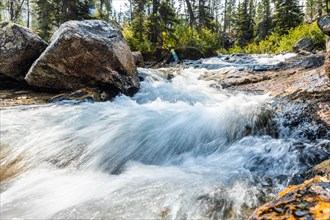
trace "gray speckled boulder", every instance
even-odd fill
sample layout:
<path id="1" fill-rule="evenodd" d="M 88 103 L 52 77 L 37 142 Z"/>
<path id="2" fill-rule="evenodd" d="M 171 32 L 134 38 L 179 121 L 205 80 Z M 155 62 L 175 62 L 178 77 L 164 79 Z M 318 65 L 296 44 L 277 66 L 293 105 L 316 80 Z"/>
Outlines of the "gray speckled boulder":
<path id="1" fill-rule="evenodd" d="M 114 96 L 121 92 L 127 95 L 132 95 L 139 89 L 139 79 L 137 75 L 137 70 L 133 60 L 132 53 L 129 48 L 120 31 L 104 21 L 96 20 L 88 20 L 84 21 L 69 21 L 61 25 L 52 38 L 49 46 L 35 62 L 24 79 L 31 85 L 45 88 L 58 89 L 74 90 L 85 87 L 96 87 L 109 92 Z"/>
<path id="2" fill-rule="evenodd" d="M 314 44 L 312 39 L 309 37 L 305 37 L 303 38 L 302 38 L 295 43 L 292 48 L 294 52 L 305 51 L 312 52 L 314 48 Z"/>
<path id="3" fill-rule="evenodd" d="M 329 37 L 330 35 L 330 16 L 328 15 L 324 15 L 320 17 L 317 22 L 318 26 L 324 34 L 328 35 Z"/>
<path id="4" fill-rule="evenodd" d="M 47 43 L 43 40 L 37 35 L 28 29 L 19 25 L 9 22 L 0 22 L 0 73 L 7 76 L 19 81 L 23 80 L 33 62 L 34 62 L 47 47 Z"/>

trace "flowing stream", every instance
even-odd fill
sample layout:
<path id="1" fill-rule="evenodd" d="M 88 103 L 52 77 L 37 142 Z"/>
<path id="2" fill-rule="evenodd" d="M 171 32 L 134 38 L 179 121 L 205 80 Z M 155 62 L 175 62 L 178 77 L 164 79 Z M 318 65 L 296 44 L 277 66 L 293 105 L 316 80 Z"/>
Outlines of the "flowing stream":
<path id="1" fill-rule="evenodd" d="M 197 79 L 207 71 L 220 71 L 230 68 L 241 68 L 265 65 L 271 66 L 287 58 L 283 56 L 255 56 L 253 60 L 228 63 L 224 57 L 201 60 L 197 66 L 183 69 L 139 69 L 139 74 L 145 79 L 141 83 L 141 89 L 134 97 L 118 96 L 112 102 L 92 103 L 63 102 L 54 104 L 12 107 L 1 109 L 1 169 L 16 175 L 1 182 L 1 206 L 0 213 L 1 219 L 19 218 L 30 219 L 245 219 L 258 206 L 271 199 L 300 173 L 311 166 L 315 158 L 328 157 L 329 140 L 321 139 L 310 141 L 300 134 L 303 129 L 313 129 L 313 125 L 309 124 L 290 130 L 283 126 L 285 112 L 300 108 L 289 105 L 280 112 L 275 112 L 274 107 L 277 101 L 269 95 L 253 95 L 234 92 L 210 86 L 212 82 Z M 205 69 L 203 65 L 213 65 L 212 70 Z M 167 80 L 166 72 L 170 71 L 172 79 Z"/>

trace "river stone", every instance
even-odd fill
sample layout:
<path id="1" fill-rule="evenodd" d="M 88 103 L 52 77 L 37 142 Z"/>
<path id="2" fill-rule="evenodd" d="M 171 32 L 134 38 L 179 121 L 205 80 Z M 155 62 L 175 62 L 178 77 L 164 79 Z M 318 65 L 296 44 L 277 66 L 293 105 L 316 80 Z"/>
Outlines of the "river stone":
<path id="1" fill-rule="evenodd" d="M 324 34 L 328 35 L 329 37 L 330 35 L 330 17 L 329 15 L 325 15 L 321 17 L 320 17 L 317 22 L 318 26 Z"/>
<path id="2" fill-rule="evenodd" d="M 295 43 L 292 48 L 294 52 L 305 51 L 312 52 L 314 48 L 314 44 L 312 39 L 309 37 L 305 37 L 303 38 L 302 38 Z"/>
<path id="3" fill-rule="evenodd" d="M 30 30 L 17 24 L 9 22 L 0 22 L 0 73 L 7 76 L 19 81 L 23 81 L 26 74 L 33 63 L 47 47 L 47 43 L 43 40 L 36 34 Z"/>
<path id="4" fill-rule="evenodd" d="M 28 83 L 35 86 L 46 88 L 56 89 L 75 90 L 87 87 L 96 87 L 108 92 L 113 96 L 121 92 L 127 95 L 132 95 L 137 92 L 139 85 L 139 79 L 137 75 L 137 70 L 133 60 L 132 54 L 120 31 L 104 21 L 96 20 L 87 20 L 85 21 L 69 21 L 61 25 L 52 38 L 50 44 L 33 65 L 25 78 Z"/>

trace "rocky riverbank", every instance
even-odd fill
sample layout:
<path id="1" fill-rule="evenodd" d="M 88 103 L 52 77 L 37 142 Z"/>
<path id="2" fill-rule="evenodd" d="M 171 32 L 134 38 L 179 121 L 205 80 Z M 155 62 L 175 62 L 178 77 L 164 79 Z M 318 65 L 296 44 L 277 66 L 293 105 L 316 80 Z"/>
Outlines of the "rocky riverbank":
<path id="1" fill-rule="evenodd" d="M 319 53 L 317 54 L 311 54 L 306 56 L 302 55 L 298 55 L 272 66 L 267 67 L 262 70 L 255 68 L 248 68 L 243 70 L 231 69 L 224 73 L 206 72 L 201 78 L 201 79 L 214 81 L 214 86 L 228 89 L 229 90 L 263 94 L 267 93 L 281 100 L 287 100 L 293 103 L 303 103 L 306 107 L 306 117 L 329 128 L 330 124 L 330 83 L 323 66 L 325 53 Z M 242 56 L 234 59 L 238 62 L 244 62 L 247 58 Z"/>
<path id="2" fill-rule="evenodd" d="M 292 104 L 303 106 L 304 110 L 301 115 L 294 115 L 288 111 L 289 115 L 287 126 L 297 127 L 301 124 L 308 123 L 311 125 L 317 124 L 317 129 L 312 132 L 306 130 L 305 136 L 309 139 L 323 138 L 330 139 L 330 85 L 329 80 L 323 66 L 325 53 L 318 53 L 305 56 L 298 55 L 286 61 L 262 70 L 254 68 L 248 68 L 243 70 L 231 69 L 224 73 L 206 72 L 201 79 L 214 81 L 214 86 L 234 91 L 239 91 L 262 94 L 268 93 L 275 97 L 280 102 L 286 101 Z M 308 171 L 295 183 L 300 183 L 304 178 L 306 181 L 299 185 L 292 185 L 278 195 L 276 199 L 258 208 L 250 217 L 251 220 L 264 219 L 327 219 L 330 214 L 330 178 L 329 174 L 330 166 L 330 161 L 327 160 Z M 235 57 L 236 62 L 244 62 L 245 56 Z M 325 146 L 325 150 L 330 151 L 330 146 Z M 281 108 L 280 104 L 277 108 Z M 291 117 L 295 117 L 294 121 Z M 316 176 L 320 175 L 324 177 Z"/>

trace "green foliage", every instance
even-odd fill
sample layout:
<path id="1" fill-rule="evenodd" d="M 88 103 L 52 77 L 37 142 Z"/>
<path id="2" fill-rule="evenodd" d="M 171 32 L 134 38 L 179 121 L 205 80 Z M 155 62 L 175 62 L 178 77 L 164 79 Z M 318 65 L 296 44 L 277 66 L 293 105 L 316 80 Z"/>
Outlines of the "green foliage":
<path id="1" fill-rule="evenodd" d="M 237 44 L 242 47 L 243 47 L 249 43 L 253 38 L 254 32 L 254 23 L 253 21 L 254 7 L 252 3 L 254 1 L 244 0 L 243 2 L 238 5 L 238 7 L 235 20 L 235 29 L 237 41 Z"/>
<path id="2" fill-rule="evenodd" d="M 131 25 L 126 24 L 122 31 L 123 35 L 130 47 L 132 51 L 141 51 L 145 52 L 148 51 L 148 52 L 152 50 L 152 44 L 147 38 L 147 36 L 142 34 L 142 35 L 137 37 L 137 35 L 134 31 L 133 26 Z"/>
<path id="3" fill-rule="evenodd" d="M 177 39 L 180 39 L 175 46 L 176 47 L 182 47 L 187 46 L 196 47 L 204 53 L 207 53 L 211 51 L 214 51 L 214 49 L 219 47 L 219 37 L 216 33 L 211 30 L 207 28 L 203 28 L 200 30 L 193 28 L 188 25 L 183 24 L 179 24 L 175 29 L 175 35 Z"/>
<path id="4" fill-rule="evenodd" d="M 325 41 L 326 37 L 318 27 L 316 22 L 315 22 L 311 24 L 303 23 L 295 28 L 291 28 L 286 35 L 280 35 L 279 33 L 275 32 L 267 37 L 265 40 L 259 42 L 255 42 L 248 44 L 245 48 L 234 47 L 229 50 L 229 53 L 245 52 L 246 53 L 279 53 L 282 51 L 292 51 L 292 46 L 300 39 L 307 36 L 311 37 L 317 50 L 324 49 L 325 45 Z"/>
<path id="5" fill-rule="evenodd" d="M 203 53 L 207 53 L 219 47 L 219 39 L 218 35 L 214 32 L 207 28 L 203 28 L 200 30 L 185 24 L 181 23 L 174 26 L 174 34 L 169 35 L 165 32 L 162 33 L 162 43 L 161 48 L 166 49 L 174 48 L 179 47 L 187 47 L 185 46 L 195 47 L 202 51 Z M 128 43 L 132 50 L 147 51 L 151 51 L 156 49 L 148 38 L 146 34 L 143 35 L 142 38 L 137 38 L 131 25 L 126 25 L 123 30 L 123 34 Z"/>
<path id="6" fill-rule="evenodd" d="M 306 0 L 305 5 L 305 16 L 306 20 L 311 21 L 311 23 L 314 19 L 316 15 L 322 15 L 322 10 L 324 7 L 324 1 L 322 0 Z"/>
<path id="7" fill-rule="evenodd" d="M 273 19 L 274 27 L 275 25 L 274 31 L 280 34 L 281 35 L 287 34 L 290 29 L 295 27 L 299 25 L 303 20 L 303 14 L 300 8 L 298 0 L 275 0 L 275 11 Z"/>
<path id="8" fill-rule="evenodd" d="M 257 14 L 256 19 L 255 19 L 257 24 L 256 33 L 256 40 L 259 41 L 264 39 L 270 34 L 272 27 L 272 21 L 270 4 L 270 0 L 261 0 L 258 4 L 257 9 Z"/>

